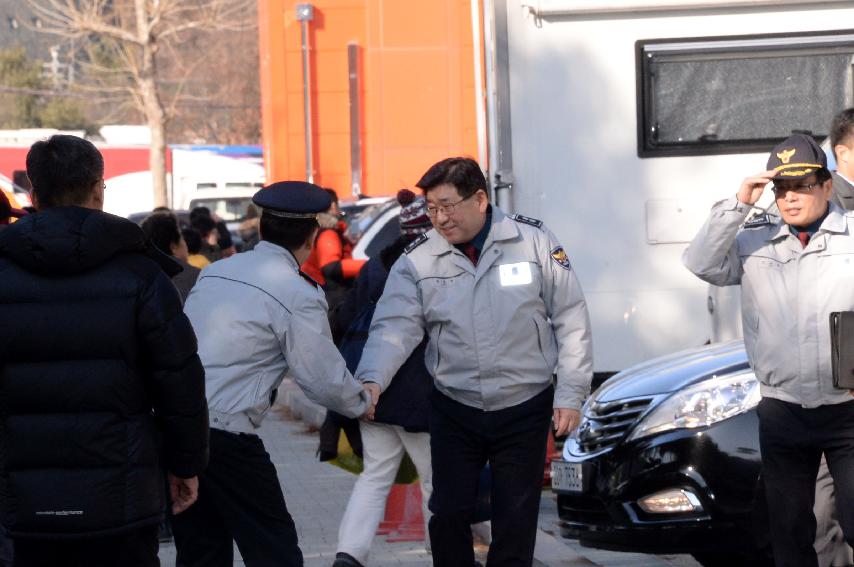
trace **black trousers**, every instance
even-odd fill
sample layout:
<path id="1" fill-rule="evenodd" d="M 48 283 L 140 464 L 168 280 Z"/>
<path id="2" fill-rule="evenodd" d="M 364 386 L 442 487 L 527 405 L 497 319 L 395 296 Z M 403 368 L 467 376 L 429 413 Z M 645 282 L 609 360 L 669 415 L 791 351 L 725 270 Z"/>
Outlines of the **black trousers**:
<path id="1" fill-rule="evenodd" d="M 769 512 L 771 541 L 777 567 L 818 567 L 818 559 L 813 546 L 816 533 L 816 521 L 813 511 L 817 473 L 823 452 L 835 486 L 837 515 L 847 542 L 854 546 L 854 400 L 840 404 L 810 408 L 765 397 L 758 406 L 763 475 Z"/>
<path id="2" fill-rule="evenodd" d="M 14 543 L 14 567 L 115 567 L 120 565 L 124 567 L 159 567 L 157 534 L 159 526 L 154 525 L 114 536 L 72 540 L 16 539 Z"/>
<path id="3" fill-rule="evenodd" d="M 233 567 L 233 539 L 236 543 L 246 565 L 250 567 L 299 567 L 304 564 L 294 523 L 287 509 L 275 468 L 260 438 L 254 435 L 229 433 L 221 430 L 210 429 L 210 460 L 208 468 L 200 477 L 199 497 L 196 503 L 187 510 L 173 517 L 173 531 L 177 552 L 177 567 Z"/>
<path id="4" fill-rule="evenodd" d="M 341 430 L 343 429 L 354 454 L 360 458 L 364 458 L 363 453 L 363 447 L 359 425 L 359 420 L 346 417 L 329 409 L 320 430 L 320 443 L 318 453 L 319 461 L 328 461 L 337 457 L 339 439 Z"/>
<path id="5" fill-rule="evenodd" d="M 11 539 L 6 534 L 5 530 L 1 524 L 0 527 L 0 567 L 12 567 L 13 563 L 13 544 Z"/>
<path id="6" fill-rule="evenodd" d="M 501 410 L 488 412 L 469 407 L 454 401 L 434 389 L 431 398 L 430 434 L 433 469 L 433 492 L 429 507 L 433 514 L 429 522 L 434 565 L 438 567 L 460 566 L 469 567 L 474 564 L 473 544 L 470 526 L 476 505 L 479 476 L 486 462 L 490 464 L 491 475 L 492 541 L 487 560 L 489 566 L 530 566 L 533 561 L 547 438 L 553 403 L 553 388 L 549 387 L 533 398 L 519 405 Z"/>

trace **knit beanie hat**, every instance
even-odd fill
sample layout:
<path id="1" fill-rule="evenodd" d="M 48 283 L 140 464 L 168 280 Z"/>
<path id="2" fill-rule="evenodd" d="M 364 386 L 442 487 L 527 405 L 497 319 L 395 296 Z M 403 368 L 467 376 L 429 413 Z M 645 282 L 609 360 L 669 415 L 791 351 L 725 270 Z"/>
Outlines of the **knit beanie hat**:
<path id="1" fill-rule="evenodd" d="M 415 236 L 425 233 L 432 228 L 432 224 L 427 214 L 426 205 L 425 201 L 423 197 L 417 197 L 411 190 L 403 188 L 397 193 L 397 201 L 401 206 L 401 210 L 399 214 L 399 220 L 400 230 L 402 235 Z"/>

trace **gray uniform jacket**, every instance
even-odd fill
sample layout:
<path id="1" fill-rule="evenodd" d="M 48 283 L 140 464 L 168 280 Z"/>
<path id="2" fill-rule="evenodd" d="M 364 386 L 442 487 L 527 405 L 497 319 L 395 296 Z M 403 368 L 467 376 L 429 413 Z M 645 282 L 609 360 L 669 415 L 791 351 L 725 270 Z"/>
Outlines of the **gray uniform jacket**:
<path id="1" fill-rule="evenodd" d="M 554 407 L 578 409 L 588 393 L 592 374 L 592 348 L 589 318 L 582 291 L 564 252 L 552 233 L 534 219 L 514 220 L 493 206 L 492 224 L 476 267 L 460 252 L 433 229 L 411 245 L 392 268 L 372 321 L 369 337 L 356 375 L 362 382 L 376 382 L 384 389 L 427 331 L 430 337 L 425 356 L 426 365 L 441 393 L 465 405 L 489 411 L 511 407 L 527 401 L 549 386 L 556 368 L 557 379 Z"/>
<path id="2" fill-rule="evenodd" d="M 327 317 L 327 306 L 322 289 L 301 276 L 296 260 L 288 250 L 263 240 L 254 249 L 211 264 L 203 270 L 185 305 L 185 311 L 198 337 L 199 355 L 204 365 L 211 427 L 228 431 L 252 433 L 261 423 L 286 373 L 290 374 L 310 399 L 347 416 L 358 417 L 368 408 L 369 401 L 361 385 L 353 379 L 332 340 Z"/>
<path id="3" fill-rule="evenodd" d="M 782 220 L 774 223 L 762 218 L 742 226 L 752 207 L 741 203 L 734 197 L 715 204 L 709 218 L 683 255 L 684 265 L 703 280 L 718 286 L 742 284 L 742 317 L 746 348 L 750 362 L 761 384 L 761 395 L 810 407 L 851 401 L 848 391 L 835 389 L 832 383 L 829 314 L 834 311 L 854 310 L 854 236 L 850 233 L 854 225 L 854 213 L 844 211 L 831 202 L 829 213 L 805 249 Z"/>

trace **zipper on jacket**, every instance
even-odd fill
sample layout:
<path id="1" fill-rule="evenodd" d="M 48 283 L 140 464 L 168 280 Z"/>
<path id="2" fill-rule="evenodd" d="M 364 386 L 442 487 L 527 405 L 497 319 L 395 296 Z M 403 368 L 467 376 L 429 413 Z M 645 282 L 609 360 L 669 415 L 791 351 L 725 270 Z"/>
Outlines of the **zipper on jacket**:
<path id="1" fill-rule="evenodd" d="M 441 353 L 439 347 L 440 339 L 443 328 L 444 323 L 441 323 L 437 334 L 436 345 L 437 357 L 437 361 L 434 373 L 438 373 L 438 369 L 440 365 L 441 361 Z"/>

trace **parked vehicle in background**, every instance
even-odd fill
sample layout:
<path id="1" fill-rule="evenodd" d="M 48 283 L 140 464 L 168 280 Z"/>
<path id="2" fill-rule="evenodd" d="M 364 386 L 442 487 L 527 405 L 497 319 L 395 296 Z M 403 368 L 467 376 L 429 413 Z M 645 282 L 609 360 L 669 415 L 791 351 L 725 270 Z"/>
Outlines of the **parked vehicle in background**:
<path id="1" fill-rule="evenodd" d="M 182 209 L 193 209 L 192 201 L 228 199 L 211 204 L 222 209 L 221 218 L 232 217 L 245 217 L 245 205 L 234 200 L 242 197 L 250 199 L 265 184 L 265 174 L 260 146 L 172 145 L 170 149 L 171 155 L 171 187 L 173 208 Z"/>
<path id="2" fill-rule="evenodd" d="M 216 196 L 240 196 L 253 193 L 263 186 L 265 179 L 261 146 L 203 145 L 169 145 L 167 159 L 169 189 L 169 207 L 175 209 L 188 209 L 191 201 Z M 95 143 L 104 157 L 106 189 L 104 211 L 125 217 L 138 212 L 154 209 L 151 175 L 149 171 L 149 146 L 108 143 Z M 0 174 L 11 176 L 16 172 L 25 170 L 26 154 L 33 139 L 23 137 L 19 145 L 0 146 Z M 69 133 L 46 129 L 40 137 L 46 137 L 56 133 Z"/>
<path id="3" fill-rule="evenodd" d="M 759 447 L 756 407 L 760 399 L 759 384 L 748 364 L 743 342 L 734 341 L 675 353 L 628 368 L 606 381 L 585 403 L 579 428 L 564 444 L 562 460 L 552 462 L 552 488 L 557 494 L 560 533 L 587 546 L 615 550 L 663 554 L 691 553 L 704 566 L 771 565 Z"/>
<path id="4" fill-rule="evenodd" d="M 395 199 L 385 197 L 378 199 L 372 199 L 373 203 L 368 205 L 360 212 L 350 219 L 345 235 L 354 244 L 353 253 L 353 258 L 364 259 L 374 256 L 400 236 L 399 220 L 400 206 Z"/>
<path id="5" fill-rule="evenodd" d="M 364 210 L 373 205 L 378 205 L 386 203 L 392 199 L 389 197 L 362 197 L 358 199 L 340 199 L 339 206 L 342 216 L 349 226 L 353 218 L 359 215 Z"/>

